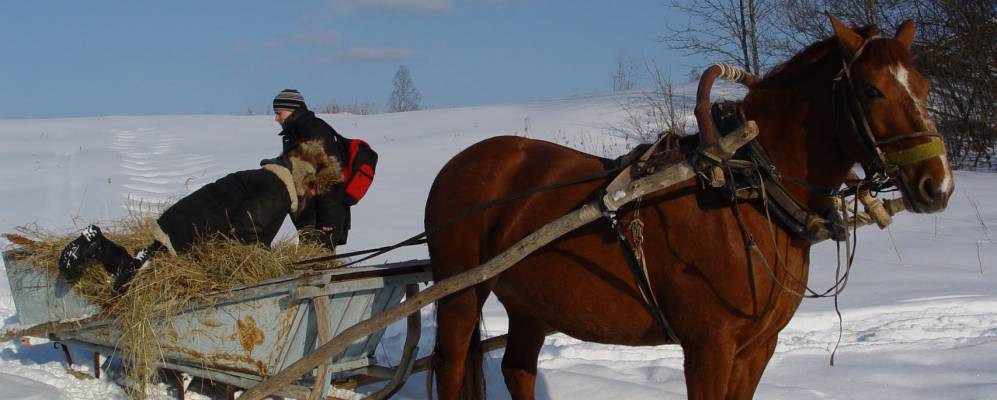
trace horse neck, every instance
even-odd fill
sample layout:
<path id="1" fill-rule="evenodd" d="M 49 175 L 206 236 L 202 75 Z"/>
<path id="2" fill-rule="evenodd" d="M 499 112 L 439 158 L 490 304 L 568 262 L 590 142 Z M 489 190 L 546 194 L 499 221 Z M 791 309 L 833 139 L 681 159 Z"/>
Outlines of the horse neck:
<path id="1" fill-rule="evenodd" d="M 832 85 L 833 69 L 825 66 L 824 71 L 814 73 L 811 77 L 819 77 L 794 84 L 772 85 L 762 82 L 751 89 L 741 105 L 747 119 L 755 121 L 759 129 L 758 141 L 765 149 L 774 165 L 784 175 L 803 180 L 823 188 L 835 189 L 840 186 L 854 163 L 840 145 L 838 136 L 845 131 L 836 128 L 837 124 L 833 114 Z M 830 206 L 829 200 L 795 184 L 787 182 L 785 186 L 794 197 L 811 208 L 822 212 Z"/>

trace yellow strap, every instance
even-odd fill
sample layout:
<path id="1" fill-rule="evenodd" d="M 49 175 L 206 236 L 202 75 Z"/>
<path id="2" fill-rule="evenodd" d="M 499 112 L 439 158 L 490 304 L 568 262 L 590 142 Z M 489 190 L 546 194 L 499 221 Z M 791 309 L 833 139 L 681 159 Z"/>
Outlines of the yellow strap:
<path id="1" fill-rule="evenodd" d="M 888 164 L 898 166 L 905 166 L 934 157 L 946 154 L 944 142 L 939 140 L 933 140 L 933 141 L 901 150 L 884 154 L 885 159 Z"/>

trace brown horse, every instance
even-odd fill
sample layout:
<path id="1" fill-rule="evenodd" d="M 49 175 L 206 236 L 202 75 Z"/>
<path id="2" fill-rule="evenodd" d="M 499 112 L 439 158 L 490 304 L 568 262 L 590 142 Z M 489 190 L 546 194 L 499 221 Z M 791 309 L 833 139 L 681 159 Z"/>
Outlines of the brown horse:
<path id="1" fill-rule="evenodd" d="M 747 231 L 764 251 L 765 261 L 747 250 L 731 203 L 712 189 L 705 189 L 694 179 L 644 197 L 639 210 L 644 227 L 644 248 L 650 284 L 682 346 L 688 397 L 692 399 L 751 398 L 777 343 L 777 335 L 797 310 L 808 273 L 810 243 L 777 226 L 773 235 L 762 207 L 750 202 L 736 206 Z M 639 293 L 608 222 L 602 219 L 561 237 L 486 283 L 438 301 L 435 364 L 439 399 L 483 398 L 482 360 L 478 328 L 483 302 L 493 291 L 508 312 L 509 336 L 501 369 L 514 399 L 533 399 L 537 360 L 546 332 L 552 329 L 585 341 L 636 346 L 670 344 Z M 748 120 L 755 120 L 760 132 L 758 140 L 782 174 L 825 188 L 838 188 L 854 164 L 876 164 L 869 147 L 834 108 L 833 82 L 847 68 L 853 91 L 869 125 L 875 150 L 891 154 L 940 141 L 925 108 L 929 84 L 910 62 L 914 23 L 902 23 L 894 38 L 879 38 L 874 27 L 853 31 L 831 16 L 835 35 L 812 45 L 750 87 L 740 106 Z M 437 176 L 428 199 L 425 222 L 430 228 L 481 202 L 551 184 L 599 174 L 604 170 L 604 159 L 547 142 L 516 137 L 497 137 L 475 144 L 451 159 Z M 535 230 L 596 197 L 606 180 L 554 189 L 478 212 L 429 235 L 429 248 L 435 280 L 442 280 L 489 260 Z M 944 209 L 954 186 L 945 155 L 934 155 L 890 170 L 913 212 L 936 212 Z M 787 185 L 792 195 L 819 213 L 828 209 L 828 199 L 795 185 Z M 634 206 L 623 209 L 623 220 L 632 218 Z M 775 280 L 763 266 L 772 265 Z"/>

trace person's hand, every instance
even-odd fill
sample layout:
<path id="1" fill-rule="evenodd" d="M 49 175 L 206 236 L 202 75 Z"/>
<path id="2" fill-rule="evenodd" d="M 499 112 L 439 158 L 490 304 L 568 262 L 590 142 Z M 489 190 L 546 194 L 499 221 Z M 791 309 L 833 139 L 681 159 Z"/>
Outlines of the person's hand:
<path id="1" fill-rule="evenodd" d="M 307 228 L 298 231 L 299 241 L 321 245 L 331 250 L 335 251 L 335 244 L 334 244 L 331 236 L 335 229 L 335 227 L 322 227 L 318 228 Z"/>

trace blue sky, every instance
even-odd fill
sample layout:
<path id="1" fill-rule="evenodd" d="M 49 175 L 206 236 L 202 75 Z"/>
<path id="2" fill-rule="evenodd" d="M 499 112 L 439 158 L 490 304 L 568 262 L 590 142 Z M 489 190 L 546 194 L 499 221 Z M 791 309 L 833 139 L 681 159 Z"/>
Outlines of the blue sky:
<path id="1" fill-rule="evenodd" d="M 0 31 L 5 39 L 0 42 L 0 118 L 40 118 L 103 115 L 183 114 L 263 112 L 278 91 L 288 86 L 300 89 L 310 105 L 373 101 L 383 106 L 390 94 L 392 75 L 401 63 L 408 67 L 427 107 L 447 107 L 503 103 L 604 92 L 608 91 L 617 54 L 653 60 L 677 81 L 684 81 L 691 66 L 687 60 L 656 41 L 671 13 L 661 0 L 597 1 L 582 0 L 392 0 L 282 1 L 114 1 L 20 1 L 6 3 L 0 15 Z"/>

